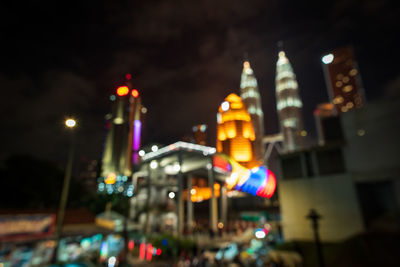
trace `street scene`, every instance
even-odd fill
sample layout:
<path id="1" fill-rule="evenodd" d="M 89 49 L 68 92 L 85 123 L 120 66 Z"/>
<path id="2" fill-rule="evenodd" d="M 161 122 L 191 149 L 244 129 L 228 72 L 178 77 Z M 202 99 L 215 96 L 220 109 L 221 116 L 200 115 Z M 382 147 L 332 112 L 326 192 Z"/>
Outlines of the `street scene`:
<path id="1" fill-rule="evenodd" d="M 398 252 L 400 236 L 400 79 L 396 38 L 400 8 L 394 1 L 296 1 L 167 1 L 89 1 L 76 4 L 64 0 L 58 3 L 28 1 L 20 6 L 14 3 L 2 3 L 5 44 L 0 77 L 3 98 L 0 165 L 0 267 L 128 267 L 132 266 L 183 267 L 272 267 L 399 266 Z"/>

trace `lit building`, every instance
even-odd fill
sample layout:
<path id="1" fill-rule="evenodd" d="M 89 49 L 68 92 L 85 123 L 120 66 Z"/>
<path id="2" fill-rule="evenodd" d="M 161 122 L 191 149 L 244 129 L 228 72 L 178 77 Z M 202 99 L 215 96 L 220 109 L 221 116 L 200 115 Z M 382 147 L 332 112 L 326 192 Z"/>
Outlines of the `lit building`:
<path id="1" fill-rule="evenodd" d="M 319 234 L 322 242 L 341 242 L 367 230 L 371 230 L 375 232 L 385 232 L 398 227 L 398 222 L 395 216 L 400 213 L 400 184 L 398 128 L 400 124 L 400 99 L 392 99 L 365 104 L 362 109 L 354 109 L 337 117 L 341 126 L 344 141 L 339 143 L 320 146 L 298 153 L 283 154 L 280 159 L 282 172 L 279 187 L 280 208 L 282 212 L 283 235 L 286 241 L 303 240 L 313 241 L 314 237 L 311 226 L 311 221 L 305 218 L 312 208 L 323 217 L 319 222 Z"/>
<path id="2" fill-rule="evenodd" d="M 338 113 L 345 112 L 353 108 L 359 108 L 363 106 L 364 98 L 360 75 L 355 59 L 353 50 L 351 46 L 348 46 L 343 48 L 337 49 L 326 55 L 322 59 L 325 78 L 331 103 L 334 104 Z"/>
<path id="3" fill-rule="evenodd" d="M 133 193 L 133 187 L 129 185 L 128 177 L 132 174 L 133 168 L 138 162 L 142 123 L 141 116 L 144 111 L 141 103 L 141 99 L 139 93 L 136 89 L 130 89 L 131 85 L 128 80 L 127 86 L 119 86 L 116 92 L 116 96 L 111 96 L 110 99 L 112 102 L 112 112 L 106 116 L 106 128 L 107 132 L 102 161 L 102 167 L 98 185 L 98 191 L 110 194 L 115 193 L 122 193 L 131 196 Z"/>
<path id="4" fill-rule="evenodd" d="M 247 111 L 246 106 L 238 95 L 232 93 L 226 97 L 224 101 L 219 108 L 219 111 L 217 115 L 217 151 L 228 155 L 236 161 L 248 168 L 251 168 L 260 165 L 255 155 L 255 140 L 256 138 L 250 115 Z"/>
<path id="5" fill-rule="evenodd" d="M 193 129 L 192 128 L 194 141 L 196 144 L 205 145 L 207 145 L 207 125 L 205 124 L 201 124 L 194 126 Z"/>
<path id="6" fill-rule="evenodd" d="M 283 51 L 280 51 L 278 60 L 276 66 L 277 67 L 276 74 L 276 89 L 277 109 L 281 131 L 283 135 L 283 147 L 285 152 L 295 151 L 302 147 L 304 142 L 303 140 L 307 133 L 303 130 L 302 109 L 302 102 L 299 96 L 298 89 L 298 84 L 290 62 Z"/>
<path id="7" fill-rule="evenodd" d="M 325 144 L 341 142 L 345 139 L 343 139 L 342 129 L 339 116 L 336 115 L 335 108 L 334 104 L 330 103 L 322 103 L 317 105 L 317 107 L 314 111 L 314 115 L 319 145 L 325 145 Z"/>
<path id="8" fill-rule="evenodd" d="M 252 124 L 253 124 L 255 134 L 254 147 L 254 155 L 256 160 L 262 161 L 264 154 L 264 147 L 262 143 L 262 139 L 264 135 L 264 117 L 262 109 L 260 95 L 258 89 L 258 85 L 253 71 L 248 61 L 245 61 L 243 65 L 243 69 L 241 77 L 240 92 L 240 96 L 245 104 L 246 104 L 247 110 L 250 115 Z"/>

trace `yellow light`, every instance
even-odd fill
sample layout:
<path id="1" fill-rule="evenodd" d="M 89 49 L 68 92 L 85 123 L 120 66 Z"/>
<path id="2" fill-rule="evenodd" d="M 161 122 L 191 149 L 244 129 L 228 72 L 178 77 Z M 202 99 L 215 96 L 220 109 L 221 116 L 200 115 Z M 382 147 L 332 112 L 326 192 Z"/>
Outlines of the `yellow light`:
<path id="1" fill-rule="evenodd" d="M 65 122 L 65 125 L 70 128 L 72 128 L 76 126 L 76 121 L 74 119 L 70 118 L 71 119 L 67 119 Z"/>
<path id="2" fill-rule="evenodd" d="M 218 228 L 221 229 L 224 227 L 224 224 L 221 222 L 218 223 Z"/>
<path id="3" fill-rule="evenodd" d="M 333 99 L 333 103 L 335 104 L 339 104 L 343 102 L 344 100 L 342 96 L 337 96 L 337 97 Z"/>
<path id="4" fill-rule="evenodd" d="M 350 109 L 354 107 L 354 103 L 350 102 L 349 101 L 346 105 L 347 108 Z"/>
<path id="5" fill-rule="evenodd" d="M 357 75 L 358 72 L 357 69 L 354 69 L 350 70 L 349 74 L 350 76 L 354 76 Z"/>
<path id="6" fill-rule="evenodd" d="M 301 136 L 305 137 L 306 135 L 307 137 L 307 131 L 303 130 L 302 132 L 301 130 Z"/>
<path id="7" fill-rule="evenodd" d="M 348 76 L 345 76 L 343 79 L 344 84 L 345 83 L 348 83 L 350 79 Z"/>
<path id="8" fill-rule="evenodd" d="M 344 84 L 340 81 L 337 81 L 336 84 L 337 87 L 340 87 Z"/>
<path id="9" fill-rule="evenodd" d="M 105 181 L 106 184 L 114 184 L 116 181 L 116 177 L 117 177 L 116 173 L 109 173 L 106 178 Z"/>
<path id="10" fill-rule="evenodd" d="M 345 86 L 342 90 L 343 90 L 343 92 L 347 93 L 352 91 L 353 90 L 353 86 L 349 85 Z"/>

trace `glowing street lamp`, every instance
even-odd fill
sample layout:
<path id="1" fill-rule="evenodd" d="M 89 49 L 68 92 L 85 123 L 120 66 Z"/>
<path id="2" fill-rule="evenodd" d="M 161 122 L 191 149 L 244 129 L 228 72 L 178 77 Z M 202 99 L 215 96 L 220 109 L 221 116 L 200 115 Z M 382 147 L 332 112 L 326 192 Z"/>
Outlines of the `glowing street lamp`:
<path id="1" fill-rule="evenodd" d="M 76 125 L 76 120 L 75 120 L 71 118 L 70 118 L 65 121 L 65 125 L 69 128 L 74 128 Z"/>
<path id="2" fill-rule="evenodd" d="M 71 133 L 71 140 L 65 173 L 62 190 L 58 213 L 57 217 L 56 240 L 55 250 L 54 250 L 52 262 L 56 262 L 57 258 L 59 243 L 61 237 L 64 220 L 65 211 L 67 202 L 69 189 L 70 185 L 71 176 L 73 160 L 74 156 L 74 130 Z M 65 124 L 67 128 L 73 129 L 77 124 L 76 120 L 70 118 L 65 120 Z"/>
<path id="3" fill-rule="evenodd" d="M 322 61 L 324 64 L 328 64 L 332 63 L 334 59 L 334 55 L 332 54 L 328 54 L 322 57 Z"/>

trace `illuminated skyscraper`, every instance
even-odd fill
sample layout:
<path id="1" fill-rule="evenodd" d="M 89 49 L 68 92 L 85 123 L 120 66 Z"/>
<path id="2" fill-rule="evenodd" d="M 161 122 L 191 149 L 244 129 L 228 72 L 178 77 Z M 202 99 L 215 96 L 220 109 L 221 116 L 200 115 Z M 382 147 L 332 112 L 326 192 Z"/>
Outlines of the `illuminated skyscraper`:
<path id="1" fill-rule="evenodd" d="M 256 159 L 262 161 L 264 154 L 264 147 L 262 143 L 262 140 L 264 136 L 264 117 L 261 104 L 260 94 L 259 94 L 257 81 L 254 74 L 249 62 L 245 61 L 243 65 L 243 69 L 241 77 L 240 91 L 240 95 L 244 103 L 246 104 L 247 110 L 250 115 L 252 124 L 253 124 L 255 134 L 254 149 L 254 154 Z"/>
<path id="2" fill-rule="evenodd" d="M 363 106 L 364 96 L 359 71 L 355 59 L 353 49 L 350 45 L 343 48 L 337 49 L 326 55 L 322 59 L 325 78 L 331 103 L 335 105 L 337 113 L 346 112 L 353 108 L 359 108 Z"/>
<path id="3" fill-rule="evenodd" d="M 127 86 L 119 86 L 116 92 L 116 96 L 113 95 L 110 99 L 112 102 L 112 112 L 106 116 L 106 128 L 107 132 L 102 162 L 102 167 L 98 187 L 98 192 L 106 192 L 110 194 L 114 192 L 123 193 L 129 196 L 133 193 L 133 189 L 129 189 L 129 183 L 128 178 L 132 173 L 134 165 L 138 162 L 138 153 L 140 145 L 141 131 L 141 116 L 143 109 L 137 89 L 131 89 Z"/>
<path id="4" fill-rule="evenodd" d="M 255 141 L 256 137 L 255 134 L 249 113 L 248 113 L 245 105 L 237 94 L 230 94 L 220 106 L 217 116 L 217 151 L 226 154 L 247 168 L 251 168 L 260 165 L 254 154 Z"/>
<path id="5" fill-rule="evenodd" d="M 276 67 L 277 67 L 276 74 L 276 89 L 277 109 L 281 131 L 283 135 L 283 143 L 284 151 L 287 152 L 295 151 L 302 147 L 304 142 L 303 140 L 306 133 L 303 128 L 302 111 L 302 102 L 299 96 L 298 89 L 298 84 L 290 62 L 283 51 L 280 51 Z"/>

